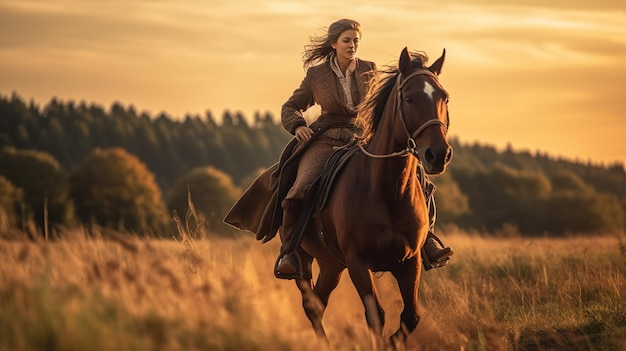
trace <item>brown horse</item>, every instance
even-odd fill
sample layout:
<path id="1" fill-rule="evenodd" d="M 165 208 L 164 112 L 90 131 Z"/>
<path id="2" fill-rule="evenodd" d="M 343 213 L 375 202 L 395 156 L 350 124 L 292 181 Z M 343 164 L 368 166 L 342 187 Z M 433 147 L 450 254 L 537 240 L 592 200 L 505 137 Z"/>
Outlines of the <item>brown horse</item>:
<path id="1" fill-rule="evenodd" d="M 366 308 L 366 319 L 371 330 L 381 336 L 384 314 L 373 283 L 373 272 L 390 271 L 397 281 L 404 305 L 401 315 L 401 328 L 390 337 L 394 343 L 403 342 L 418 324 L 418 287 L 421 270 L 421 248 L 427 236 L 429 221 L 424 194 L 418 178 L 420 161 L 428 174 L 443 173 L 452 155 L 452 150 L 446 139 L 449 120 L 447 108 L 448 95 L 437 79 L 445 59 L 445 51 L 429 68 L 424 65 L 425 55 L 410 55 L 406 47 L 400 55 L 398 67 L 383 74 L 373 88 L 359 113 L 357 125 L 361 125 L 364 132 L 360 137 L 359 149 L 346 163 L 336 181 L 325 205 L 307 227 L 302 243 L 297 252 L 301 259 L 305 277 L 311 277 L 313 259 L 317 261 L 320 271 L 314 286 L 311 279 L 295 279 L 302 294 L 304 309 L 319 339 L 328 341 L 321 321 L 330 295 L 338 284 L 342 273 L 347 268 L 351 279 Z"/>

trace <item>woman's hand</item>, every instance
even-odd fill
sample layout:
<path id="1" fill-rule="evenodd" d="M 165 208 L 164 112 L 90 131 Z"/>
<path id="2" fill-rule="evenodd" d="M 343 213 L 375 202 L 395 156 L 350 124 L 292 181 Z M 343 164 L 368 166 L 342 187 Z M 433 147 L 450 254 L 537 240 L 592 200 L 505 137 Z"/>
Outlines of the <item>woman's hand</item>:
<path id="1" fill-rule="evenodd" d="M 296 128 L 295 133 L 295 138 L 299 141 L 305 140 L 306 141 L 310 140 L 312 136 L 314 133 L 312 129 L 311 129 L 307 126 L 300 126 Z"/>

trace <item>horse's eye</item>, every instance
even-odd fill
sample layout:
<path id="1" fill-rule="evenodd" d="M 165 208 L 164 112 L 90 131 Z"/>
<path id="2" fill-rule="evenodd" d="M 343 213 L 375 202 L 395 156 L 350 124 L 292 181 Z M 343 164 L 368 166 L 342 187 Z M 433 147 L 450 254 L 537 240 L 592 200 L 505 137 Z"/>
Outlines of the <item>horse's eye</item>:
<path id="1" fill-rule="evenodd" d="M 413 103 L 413 99 L 409 96 L 405 97 L 404 101 L 405 99 L 405 103 L 406 102 L 410 104 Z"/>

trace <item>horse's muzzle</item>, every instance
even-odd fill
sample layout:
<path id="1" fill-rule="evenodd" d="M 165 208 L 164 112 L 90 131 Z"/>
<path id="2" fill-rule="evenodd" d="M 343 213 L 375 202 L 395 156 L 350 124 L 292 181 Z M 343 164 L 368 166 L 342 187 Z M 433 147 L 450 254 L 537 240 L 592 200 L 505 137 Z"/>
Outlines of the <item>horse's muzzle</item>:
<path id="1" fill-rule="evenodd" d="M 427 173 L 432 174 L 439 174 L 444 172 L 447 165 L 451 161 L 453 154 L 453 148 L 447 145 L 444 147 L 434 148 L 432 147 L 426 148 L 423 153 L 422 162 Z"/>

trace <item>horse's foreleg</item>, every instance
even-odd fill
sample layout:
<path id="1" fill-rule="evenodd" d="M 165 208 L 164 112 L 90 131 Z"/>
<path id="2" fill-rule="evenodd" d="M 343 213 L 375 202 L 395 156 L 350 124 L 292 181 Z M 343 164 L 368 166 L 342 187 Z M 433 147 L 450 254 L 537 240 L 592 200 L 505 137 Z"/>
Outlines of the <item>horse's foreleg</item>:
<path id="1" fill-rule="evenodd" d="M 348 269 L 351 279 L 366 309 L 365 314 L 368 325 L 376 335 L 382 335 L 382 329 L 384 325 L 384 311 L 380 303 L 375 290 L 372 273 L 368 266 L 361 259 L 354 257 L 346 257 Z M 375 311 L 371 311 L 374 307 L 371 305 L 375 305 Z"/>
<path id="2" fill-rule="evenodd" d="M 395 269 L 391 271 L 397 281 L 404 304 L 403 310 L 401 314 L 401 325 L 398 331 L 391 336 L 393 343 L 397 342 L 404 343 L 408 335 L 416 328 L 420 318 L 418 311 L 418 288 L 421 271 L 418 259 L 415 257 L 404 262 Z"/>

